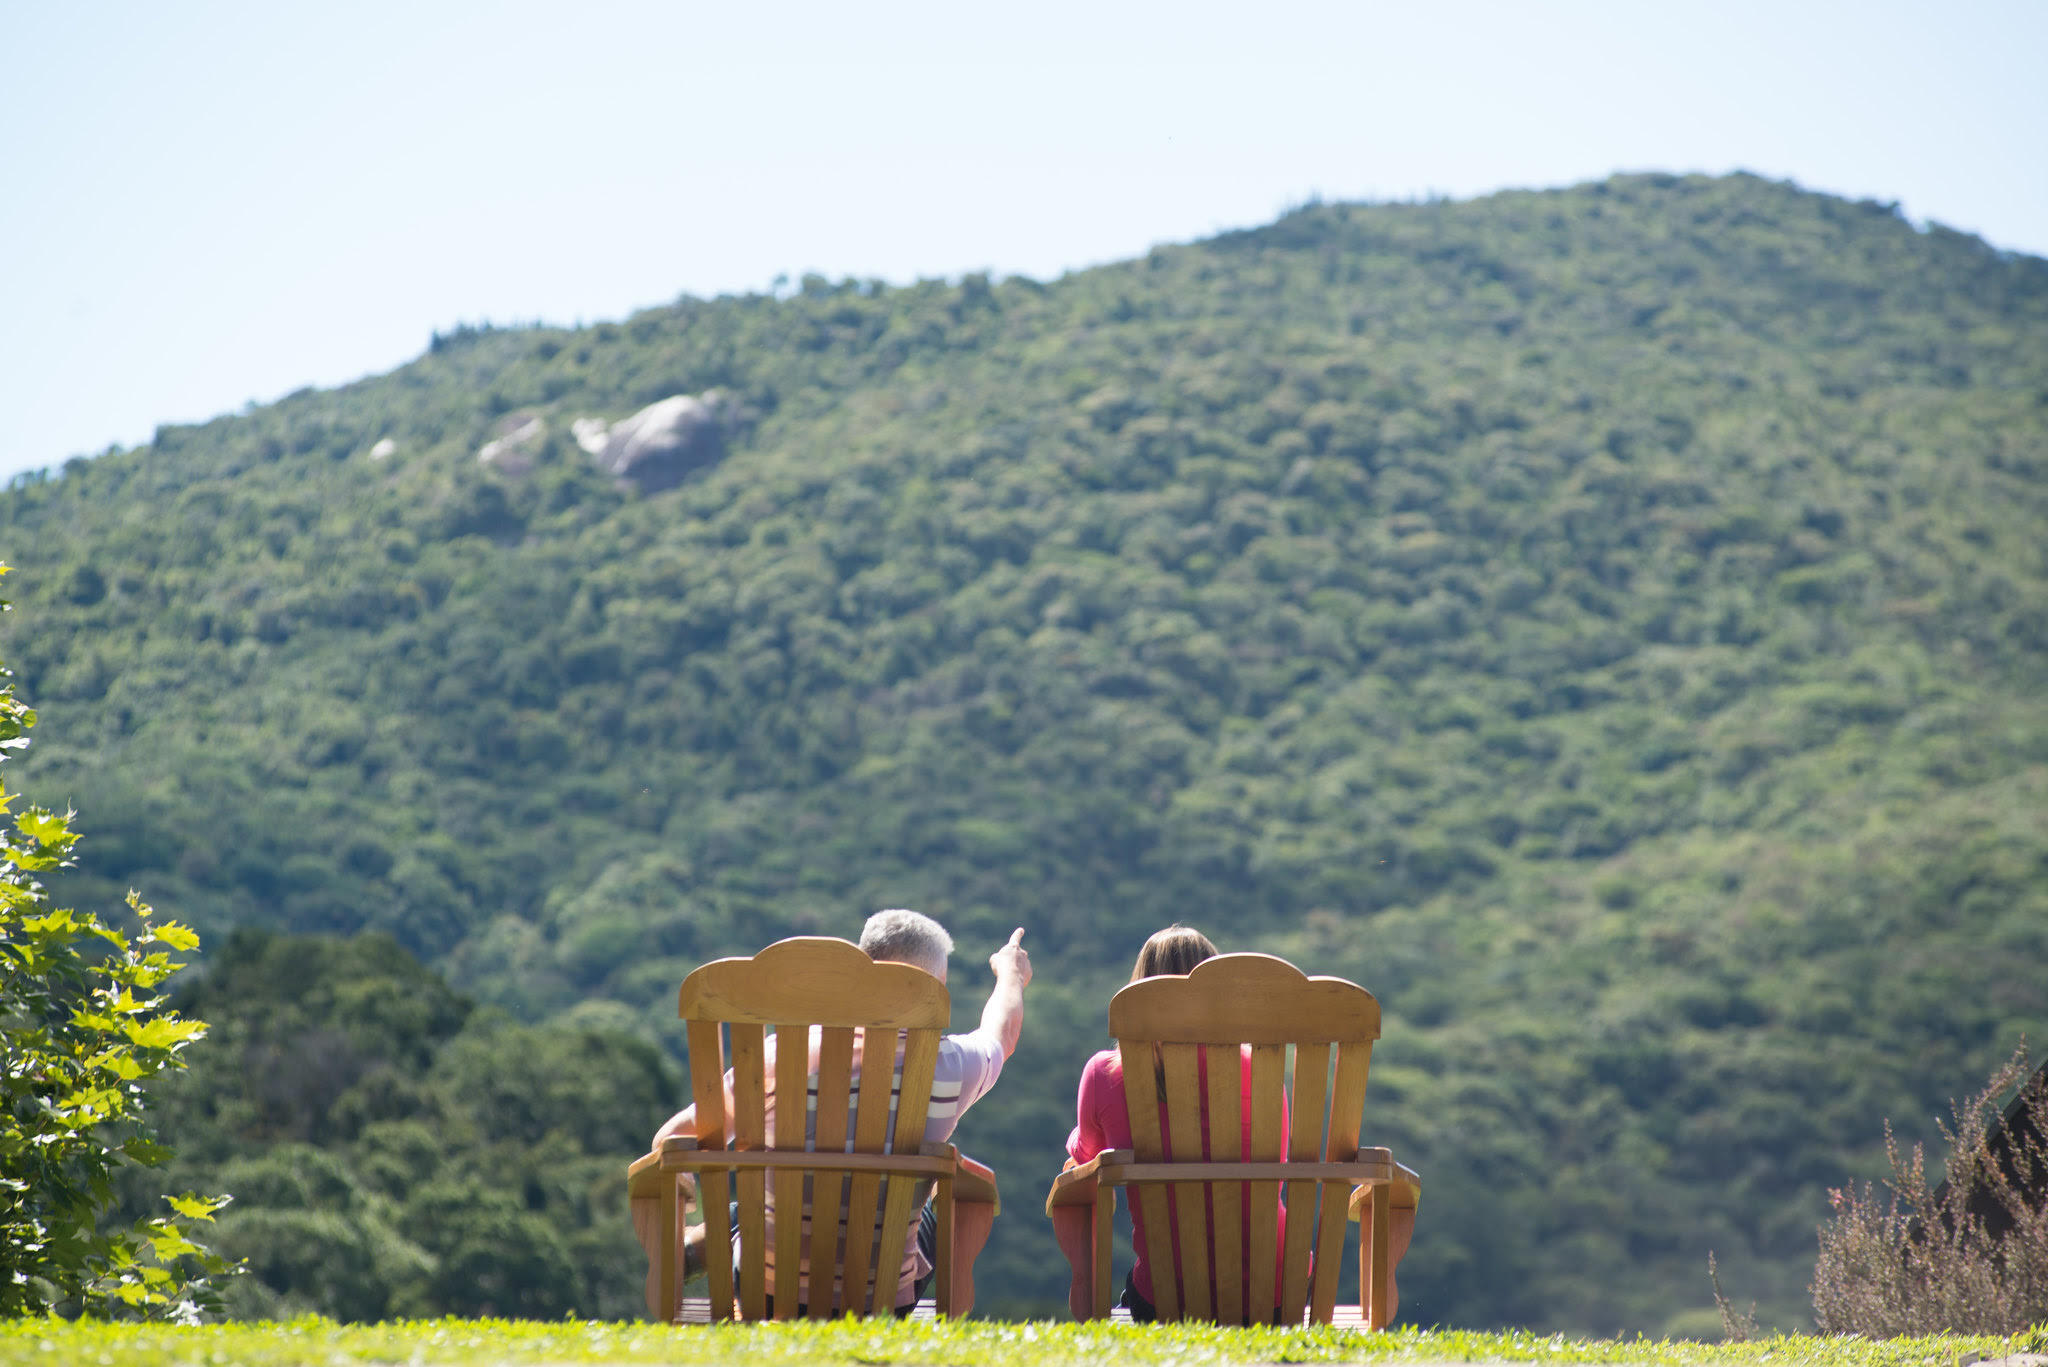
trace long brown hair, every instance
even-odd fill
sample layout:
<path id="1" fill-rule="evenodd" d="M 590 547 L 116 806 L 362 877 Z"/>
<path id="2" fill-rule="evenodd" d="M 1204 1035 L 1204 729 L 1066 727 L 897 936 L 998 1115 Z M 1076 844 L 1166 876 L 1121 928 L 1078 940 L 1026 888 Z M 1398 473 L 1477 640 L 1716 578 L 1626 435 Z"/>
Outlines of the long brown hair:
<path id="1" fill-rule="evenodd" d="M 1130 981 L 1135 982 L 1148 977 L 1168 975 L 1186 975 L 1199 963 L 1217 956 L 1219 952 L 1213 943 L 1199 931 L 1176 923 L 1152 935 L 1139 952 Z"/>
<path id="2" fill-rule="evenodd" d="M 1197 930 L 1176 923 L 1150 936 L 1139 951 L 1130 982 L 1136 982 L 1145 978 L 1167 975 L 1186 975 L 1201 962 L 1217 956 L 1219 952 L 1213 943 Z M 1152 1052 L 1157 1094 L 1164 1099 L 1165 1085 L 1162 1057 L 1156 1044 Z"/>

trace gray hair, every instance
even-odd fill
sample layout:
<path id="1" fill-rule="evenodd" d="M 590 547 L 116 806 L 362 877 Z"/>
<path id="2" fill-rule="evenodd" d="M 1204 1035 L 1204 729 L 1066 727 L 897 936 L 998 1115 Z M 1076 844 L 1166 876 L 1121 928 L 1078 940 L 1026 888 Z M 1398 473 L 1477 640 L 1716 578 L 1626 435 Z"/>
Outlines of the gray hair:
<path id="1" fill-rule="evenodd" d="M 878 911 L 867 919 L 858 946 L 874 960 L 908 963 L 941 975 L 953 949 L 953 942 L 949 933 L 936 920 L 917 912 L 901 908 Z"/>

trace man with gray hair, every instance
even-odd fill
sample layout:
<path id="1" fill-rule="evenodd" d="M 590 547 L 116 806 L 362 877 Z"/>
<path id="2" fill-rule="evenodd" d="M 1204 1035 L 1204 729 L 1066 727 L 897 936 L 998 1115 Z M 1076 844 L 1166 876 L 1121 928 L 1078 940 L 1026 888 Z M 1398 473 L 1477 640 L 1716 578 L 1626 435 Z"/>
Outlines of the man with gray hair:
<path id="1" fill-rule="evenodd" d="M 906 908 L 878 911 L 866 920 L 859 942 L 860 948 L 876 961 L 910 963 L 943 979 L 953 946 L 951 935 L 934 919 Z"/>
<path id="2" fill-rule="evenodd" d="M 989 961 L 996 980 L 976 1031 L 942 1037 L 922 1143 L 946 1143 L 963 1113 L 991 1090 L 1021 1037 L 1024 991 L 1032 976 L 1030 961 L 1021 944 L 1025 931 L 1019 927 Z M 953 942 L 947 930 L 932 918 L 907 909 L 878 911 L 867 920 L 858 945 L 875 961 L 907 963 L 945 981 Z M 909 1313 L 934 1273 L 936 1219 L 928 1203 L 922 1207 L 914 1239 L 907 1239 L 897 1300 L 898 1314 Z M 963 1315 L 974 1299 L 971 1276 L 963 1275 L 988 1235 L 992 1208 L 956 1205 L 956 1297 Z M 695 1134 L 693 1105 L 673 1116 L 655 1135 L 652 1147 L 656 1152 L 671 1136 Z M 768 1133 L 774 1133 L 776 1037 L 769 1038 L 764 1066 L 768 1091 Z M 702 1265 L 701 1227 L 693 1227 L 685 1245 L 685 1268 L 691 1272 Z M 774 1212 L 771 1203 L 765 1252 L 771 1274 L 774 1266 Z M 737 1259 L 737 1206 L 733 1206 L 731 1225 Z M 814 1053 L 809 1080 L 815 1098 L 817 1061 Z M 807 1117 L 807 1140 L 814 1140 L 816 1116 Z M 732 1074 L 725 1076 L 730 1114 Z M 808 1296 L 808 1267 L 800 1279 Z M 859 1078 L 860 1060 L 856 1054 L 854 1076 Z"/>

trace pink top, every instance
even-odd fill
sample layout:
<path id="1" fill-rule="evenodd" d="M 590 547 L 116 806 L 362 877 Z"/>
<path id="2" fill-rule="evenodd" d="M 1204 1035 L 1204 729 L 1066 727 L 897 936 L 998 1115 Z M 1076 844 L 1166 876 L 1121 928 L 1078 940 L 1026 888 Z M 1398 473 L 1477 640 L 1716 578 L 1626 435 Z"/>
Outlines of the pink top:
<path id="1" fill-rule="evenodd" d="M 1104 1050 L 1092 1056 L 1081 1075 L 1077 1101 L 1077 1123 L 1067 1143 L 1068 1154 L 1077 1163 L 1084 1163 L 1106 1150 L 1134 1147 L 1120 1058 L 1117 1050 Z M 1207 1048 L 1199 1055 L 1204 1101 L 1201 1118 L 1204 1159 L 1229 1160 L 1247 1158 L 1251 1145 L 1251 1055 L 1248 1045 L 1241 1050 L 1241 1132 L 1237 1145 L 1220 1153 L 1211 1151 L 1206 1083 Z M 1139 1294 L 1156 1304 L 1145 1224 L 1136 1202 L 1127 1201 L 1132 1214 L 1135 1261 L 1133 1280 Z M 1248 1265 L 1250 1236 L 1250 1191 L 1247 1186 L 1243 1199 L 1243 1259 Z M 1285 1207 L 1280 1208 L 1276 1256 L 1285 1257 Z M 1160 1128 L 1168 1159 L 1173 1158 L 1162 1097 Z M 1289 1119 L 1283 1098 L 1281 1152 L 1283 1159 L 1287 1149 Z M 1177 1216 L 1169 1204 L 1173 1240 L 1178 1240 Z M 1273 1302 L 1279 1302 L 1276 1284 Z M 1209 1228 L 1214 1228 L 1212 1209 Z"/>

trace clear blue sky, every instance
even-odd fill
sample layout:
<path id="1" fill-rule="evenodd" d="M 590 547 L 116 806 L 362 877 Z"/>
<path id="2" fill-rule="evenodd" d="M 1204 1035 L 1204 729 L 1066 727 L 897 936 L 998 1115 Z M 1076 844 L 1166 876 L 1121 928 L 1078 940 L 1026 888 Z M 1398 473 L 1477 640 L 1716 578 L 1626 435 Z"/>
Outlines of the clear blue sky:
<path id="1" fill-rule="evenodd" d="M 2048 255 L 2048 4 L 2043 1 L 1643 3 L 1246 3 L 818 4 L 467 3 L 47 4 L 0 0 L 0 475 L 147 438 L 158 422 L 199 420 L 309 384 L 331 385 L 400 364 L 457 321 L 596 321 L 678 297 L 767 288 L 779 273 L 909 279 L 981 269 L 1042 277 L 1268 218 L 1302 199 L 1401 198 L 1573 183 L 1619 170 L 1750 170 L 1832 192 L 1904 202 L 1906 213 L 1980 234 L 1999 247 Z"/>

